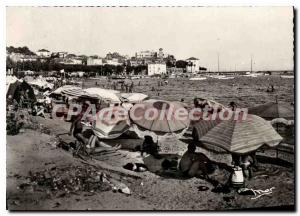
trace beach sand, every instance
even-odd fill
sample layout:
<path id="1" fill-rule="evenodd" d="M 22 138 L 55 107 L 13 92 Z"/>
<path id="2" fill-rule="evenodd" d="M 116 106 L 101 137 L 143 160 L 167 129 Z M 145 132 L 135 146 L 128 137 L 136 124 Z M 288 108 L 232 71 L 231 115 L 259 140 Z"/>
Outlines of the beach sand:
<path id="1" fill-rule="evenodd" d="M 194 178 L 184 179 L 174 176 L 167 176 L 152 172 L 132 173 L 139 176 L 139 178 L 115 174 L 113 175 L 129 187 L 133 194 L 127 195 L 110 191 L 98 192 L 92 194 L 84 192 L 61 197 L 44 187 L 36 188 L 28 187 L 24 189 L 19 188 L 20 184 L 28 181 L 29 172 L 35 172 L 49 169 L 54 166 L 57 168 L 69 165 L 74 165 L 86 167 L 78 158 L 74 158 L 70 152 L 55 147 L 56 135 L 67 132 L 71 123 L 36 117 L 35 122 L 42 128 L 47 128 L 47 134 L 39 129 L 35 131 L 27 129 L 22 133 L 15 136 L 7 136 L 7 206 L 9 210 L 218 210 L 241 209 L 294 205 L 295 176 L 293 168 L 288 168 L 271 164 L 261 164 L 262 173 L 257 173 L 255 177 L 246 182 L 246 187 L 263 190 L 275 187 L 272 194 L 255 199 L 249 195 L 238 195 L 234 190 L 228 194 L 212 192 L 213 186 L 205 180 Z M 283 79 L 275 76 L 254 78 L 240 77 L 233 80 L 219 80 L 189 81 L 185 79 L 169 79 L 169 85 L 157 87 L 157 79 L 134 80 L 135 84 L 134 92 L 140 92 L 145 93 L 154 98 L 170 100 L 179 100 L 184 97 L 185 102 L 192 103 L 193 97 L 210 97 L 219 102 L 226 104 L 232 100 L 242 107 L 251 106 L 274 100 L 277 94 L 279 100 L 290 103 L 294 100 L 293 93 L 293 79 Z M 132 152 L 132 148 L 142 142 L 142 140 L 121 138 L 107 143 L 112 145 L 118 143 L 124 144 L 119 156 L 114 156 L 105 160 L 100 160 L 100 164 L 107 166 L 113 166 L 120 169 L 128 162 L 146 162 L 137 152 Z M 221 155 L 212 153 L 197 147 L 197 151 L 203 152 L 212 160 L 219 162 L 230 163 L 230 155 Z M 174 149 L 168 149 L 181 155 L 186 149 L 187 143 L 191 141 L 191 137 L 187 136 L 181 140 L 177 140 Z M 221 182 L 226 182 L 229 174 L 220 169 L 214 176 Z M 275 84 L 276 92 L 272 94 L 266 92 L 267 85 Z M 86 80 L 84 87 L 95 85 L 95 80 Z M 161 145 L 172 146 L 175 140 L 167 140 Z M 198 191 L 198 186 L 206 186 L 210 189 L 206 191 Z M 62 135 L 63 140 L 73 140 L 67 135 Z M 152 86 L 156 87 L 159 93 L 150 91 Z M 100 85 L 104 84 L 106 80 L 97 80 Z M 142 83 L 138 87 L 138 82 Z M 103 171 L 100 167 L 98 171 Z"/>

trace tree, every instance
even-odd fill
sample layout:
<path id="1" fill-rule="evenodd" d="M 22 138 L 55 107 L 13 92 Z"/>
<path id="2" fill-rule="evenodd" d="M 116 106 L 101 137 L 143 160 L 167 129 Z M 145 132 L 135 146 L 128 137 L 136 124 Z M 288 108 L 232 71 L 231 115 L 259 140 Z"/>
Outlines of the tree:
<path id="1" fill-rule="evenodd" d="M 21 47 L 16 47 L 16 48 L 12 46 L 8 46 L 10 47 L 6 47 L 7 52 L 10 53 L 18 53 L 26 55 L 36 55 L 35 53 L 30 50 L 27 46 Z"/>
<path id="2" fill-rule="evenodd" d="M 134 70 L 134 67 L 130 65 L 126 65 L 126 73 L 129 74 Z"/>
<path id="3" fill-rule="evenodd" d="M 14 64 L 12 60 L 7 56 L 6 61 L 6 68 L 13 68 L 14 66 Z"/>
<path id="4" fill-rule="evenodd" d="M 175 64 L 177 68 L 186 68 L 186 67 L 188 63 L 187 62 L 183 60 L 176 61 L 176 64 Z"/>
<path id="5" fill-rule="evenodd" d="M 147 66 L 145 65 L 139 65 L 135 67 L 134 72 L 135 75 L 139 75 L 140 74 L 147 69 Z"/>
<path id="6" fill-rule="evenodd" d="M 124 68 L 123 66 L 119 65 L 118 66 L 117 64 L 116 71 L 117 74 L 121 74 L 123 72 Z"/>
<path id="7" fill-rule="evenodd" d="M 172 61 L 168 60 L 166 62 L 166 66 L 169 67 L 174 67 L 175 65 Z"/>

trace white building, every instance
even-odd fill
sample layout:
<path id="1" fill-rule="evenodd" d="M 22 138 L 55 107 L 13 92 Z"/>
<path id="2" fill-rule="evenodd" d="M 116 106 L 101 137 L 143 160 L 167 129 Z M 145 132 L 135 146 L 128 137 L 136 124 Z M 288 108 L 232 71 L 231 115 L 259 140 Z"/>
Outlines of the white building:
<path id="1" fill-rule="evenodd" d="M 41 49 L 37 51 L 36 54 L 40 57 L 50 57 L 50 53 L 51 55 L 50 51 L 49 51 L 45 49 Z"/>
<path id="2" fill-rule="evenodd" d="M 60 63 L 64 64 L 75 65 L 81 65 L 83 64 L 83 60 L 78 58 L 65 58 L 67 59 L 63 59 Z"/>
<path id="3" fill-rule="evenodd" d="M 95 58 L 89 57 L 87 60 L 87 65 L 103 65 L 103 60 L 100 58 Z"/>
<path id="4" fill-rule="evenodd" d="M 141 51 L 136 53 L 136 58 L 141 59 L 148 58 L 152 58 L 156 56 L 158 54 L 154 51 L 151 51 L 147 50 L 145 51 Z"/>
<path id="5" fill-rule="evenodd" d="M 187 72 L 191 73 L 195 73 L 200 71 L 200 60 L 194 57 L 192 57 L 186 60 L 188 64 L 187 65 L 186 70 L 187 68 Z"/>
<path id="6" fill-rule="evenodd" d="M 167 68 L 165 63 L 151 63 L 149 64 L 148 65 L 148 75 L 151 76 L 157 74 L 166 74 L 167 72 Z"/>
<path id="7" fill-rule="evenodd" d="M 114 58 L 112 59 L 106 59 L 106 64 L 111 65 L 116 65 L 114 66 L 122 65 L 122 63 L 118 60 L 120 59 Z"/>
<path id="8" fill-rule="evenodd" d="M 26 61 L 30 62 L 35 61 L 37 60 L 37 56 L 31 55 L 26 55 L 19 53 L 13 53 L 6 55 L 14 62 L 26 62 Z"/>
<path id="9" fill-rule="evenodd" d="M 69 54 L 66 52 L 61 52 L 63 51 L 60 52 L 52 53 L 52 57 L 53 56 L 60 58 L 64 58 Z"/>

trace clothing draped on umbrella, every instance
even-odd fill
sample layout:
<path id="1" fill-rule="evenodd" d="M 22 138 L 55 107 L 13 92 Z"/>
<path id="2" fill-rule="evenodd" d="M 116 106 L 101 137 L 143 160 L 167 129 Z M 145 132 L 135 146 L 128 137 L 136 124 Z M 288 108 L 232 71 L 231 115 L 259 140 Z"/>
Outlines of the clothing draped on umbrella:
<path id="1" fill-rule="evenodd" d="M 97 137 L 104 139 L 114 139 L 120 136 L 129 129 L 130 125 L 129 118 L 128 120 L 128 115 L 123 115 L 122 112 L 121 107 L 109 107 L 99 111 L 103 113 L 97 113 L 96 118 L 93 125 L 93 131 Z"/>
<path id="2" fill-rule="evenodd" d="M 280 123 L 288 126 L 293 125 L 294 125 L 294 120 L 289 120 L 282 118 L 277 118 L 270 121 L 270 122 L 272 125 Z"/>
<path id="3" fill-rule="evenodd" d="M 155 141 L 159 137 L 176 136 L 181 137 L 188 127 L 190 122 L 188 117 L 188 113 L 186 109 L 179 103 L 175 103 L 167 101 L 157 100 L 148 100 L 143 102 L 132 107 L 129 113 L 130 118 L 134 124 L 132 127 L 139 137 L 143 138 L 147 135 L 152 136 Z M 178 119 L 174 116 L 178 109 L 181 109 L 186 112 L 187 115 Z M 152 108 L 154 112 L 155 110 L 156 115 L 151 115 L 147 116 L 146 112 L 149 112 Z"/>
<path id="4" fill-rule="evenodd" d="M 265 144 L 271 147 L 277 146 L 281 142 L 283 138 L 274 130 L 270 123 L 258 116 L 248 114 L 245 120 L 241 119 L 235 120 L 234 116 L 228 120 L 213 120 L 207 121 L 203 120 L 198 122 L 194 127 L 193 133 L 193 137 L 201 142 L 205 146 L 221 152 L 227 151 L 233 153 L 244 154 L 256 150 Z"/>
<path id="5" fill-rule="evenodd" d="M 198 104 L 195 108 L 199 109 L 200 107 L 201 111 L 195 110 L 192 114 L 193 120 L 191 121 L 191 125 L 192 127 L 195 123 L 196 125 L 198 121 L 204 118 L 211 116 L 211 114 L 216 113 L 227 110 L 229 108 L 227 108 L 222 104 L 213 100 L 204 98 L 194 98 L 199 101 L 200 99 L 200 104 L 198 101 Z"/>

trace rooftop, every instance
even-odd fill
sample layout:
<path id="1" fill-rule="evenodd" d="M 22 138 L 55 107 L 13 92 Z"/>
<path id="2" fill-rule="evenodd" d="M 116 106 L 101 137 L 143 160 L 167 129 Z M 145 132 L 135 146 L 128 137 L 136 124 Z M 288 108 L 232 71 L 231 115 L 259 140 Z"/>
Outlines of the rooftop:
<path id="1" fill-rule="evenodd" d="M 40 52 L 51 52 L 45 49 L 41 49 L 37 51 Z"/>
<path id="2" fill-rule="evenodd" d="M 193 57 L 191 57 L 186 60 L 198 60 L 200 59 Z"/>

